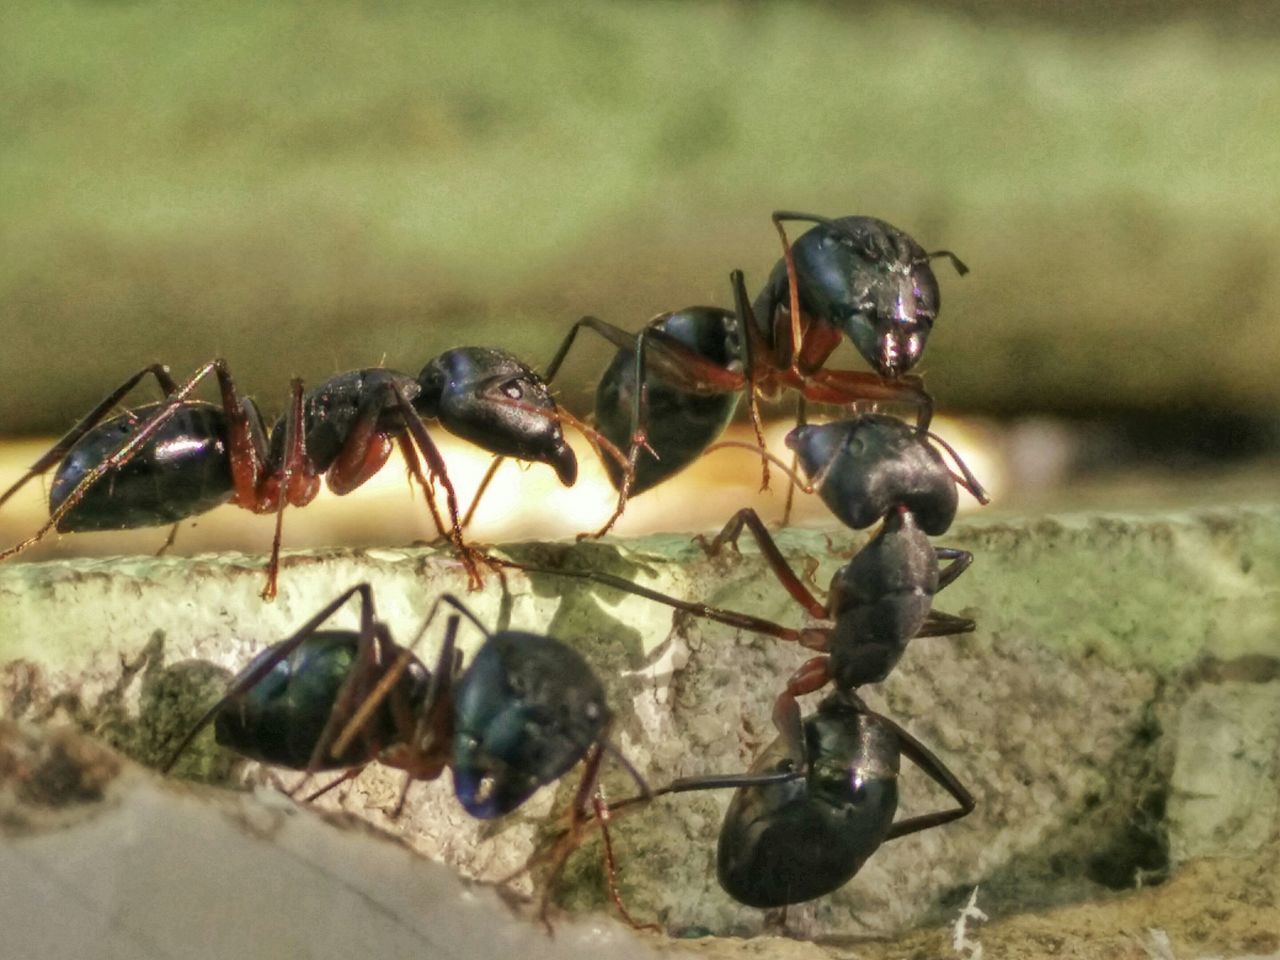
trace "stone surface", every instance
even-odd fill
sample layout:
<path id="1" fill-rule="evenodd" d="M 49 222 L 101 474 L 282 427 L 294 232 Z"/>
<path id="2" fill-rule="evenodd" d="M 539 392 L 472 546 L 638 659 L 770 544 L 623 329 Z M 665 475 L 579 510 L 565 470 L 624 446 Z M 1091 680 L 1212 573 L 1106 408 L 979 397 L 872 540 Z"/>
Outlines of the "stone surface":
<path id="1" fill-rule="evenodd" d="M 1189 696 L 1178 717 L 1177 744 L 1168 809 L 1172 860 L 1177 863 L 1204 856 L 1242 856 L 1264 844 L 1276 829 L 1280 792 L 1280 682 L 1227 682 L 1205 684 Z"/>
<path id="2" fill-rule="evenodd" d="M 64 731 L 43 736 L 0 721 L 0 889 L 0 919 L 6 957 L 153 959 L 246 957 L 393 958 L 598 957 L 603 951 L 620 960 L 639 960 L 656 955 L 622 925 L 607 921 L 560 921 L 554 940 L 507 907 L 492 890 L 472 886 L 353 817 L 332 817 L 297 806 L 274 791 L 235 794 L 192 789 L 159 780 L 86 738 Z"/>
<path id="3" fill-rule="evenodd" d="M 888 682 L 867 692 L 869 702 L 901 722 L 938 754 L 976 794 L 979 809 L 966 820 L 889 844 L 840 892 L 789 911 L 788 924 L 797 933 L 851 936 L 888 933 L 948 917 L 980 883 L 984 908 L 994 915 L 1076 901 L 1165 879 L 1171 857 L 1206 852 L 1187 819 L 1200 816 L 1174 771 L 1205 752 L 1264 781 L 1274 756 L 1260 735 L 1206 743 L 1200 712 L 1215 704 L 1225 731 L 1249 715 L 1231 704 L 1263 701 L 1280 656 L 1280 508 L 1261 507 L 1163 516 L 1075 516 L 1019 522 L 968 522 L 940 540 L 976 553 L 974 567 L 938 598 L 937 608 L 978 620 L 973 635 L 916 641 Z M 285 564 L 279 601 L 262 604 L 259 561 L 232 556 L 15 565 L 0 570 L 0 707 L 25 718 L 71 716 L 150 764 L 162 759 L 199 708 L 181 689 L 209 689 L 211 664 L 234 669 L 264 645 L 287 635 L 325 602 L 360 579 L 374 583 L 380 612 L 400 639 L 408 637 L 439 592 L 465 588 L 454 560 L 428 551 L 382 550 L 294 555 Z M 769 738 L 771 699 L 807 653 L 771 639 L 684 617 L 641 598 L 547 574 L 511 574 L 464 598 L 484 623 L 543 630 L 575 644 L 602 675 L 619 718 L 613 739 L 653 785 L 677 776 L 743 770 Z M 632 910 L 677 932 L 758 932 L 762 914 L 731 902 L 714 881 L 714 840 L 728 795 L 708 792 L 664 800 L 615 824 L 622 885 Z M 487 826 L 466 819 L 445 781 L 413 787 L 408 814 L 395 824 L 385 817 L 400 782 L 386 771 L 370 771 L 326 801 L 400 834 L 416 848 L 474 877 L 496 879 L 523 863 L 575 781 L 542 792 L 513 817 Z M 751 547 L 709 560 L 683 537 L 581 545 L 531 544 L 507 548 L 526 562 L 610 571 L 670 592 L 797 626 L 805 619 Z M 779 540 L 792 562 L 817 561 L 816 581 L 824 584 L 861 536 L 790 529 Z M 557 897 L 575 912 L 604 904 L 597 849 L 591 845 L 572 859 Z M 946 801 L 923 777 L 909 769 L 902 786 L 904 811 L 922 812 Z M 605 781 L 611 797 L 635 792 L 626 776 L 610 770 Z M 202 777 L 219 773 L 199 750 L 192 761 Z M 1268 815 L 1259 807 L 1256 830 L 1267 833 Z M 1245 692 L 1221 696 L 1224 678 Z"/>

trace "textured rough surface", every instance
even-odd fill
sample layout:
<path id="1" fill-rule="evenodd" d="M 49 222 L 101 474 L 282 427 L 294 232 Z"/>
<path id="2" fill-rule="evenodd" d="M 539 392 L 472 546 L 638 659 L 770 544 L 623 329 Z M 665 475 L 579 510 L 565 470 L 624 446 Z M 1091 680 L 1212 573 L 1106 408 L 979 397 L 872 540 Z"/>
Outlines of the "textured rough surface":
<path id="1" fill-rule="evenodd" d="M 975 566 L 937 599 L 937 608 L 978 620 L 974 635 L 916 641 L 888 682 L 867 692 L 869 702 L 903 723 L 952 767 L 978 798 L 978 810 L 964 821 L 888 844 L 844 890 L 788 912 L 788 928 L 798 934 L 865 937 L 944 922 L 981 883 L 983 908 L 994 915 L 1085 900 L 1166 880 L 1171 862 L 1211 854 L 1217 838 L 1234 832 L 1233 785 L 1220 790 L 1227 803 L 1206 815 L 1198 777 L 1235 775 L 1275 798 L 1275 740 L 1264 735 L 1280 654 L 1280 509 L 1257 509 L 1148 517 L 1079 516 L 1029 522 L 970 522 L 939 541 L 975 551 Z M 198 709 L 181 690 L 207 688 L 213 663 L 233 669 L 263 645 L 286 636 L 324 602 L 359 579 L 374 582 L 380 613 L 404 640 L 440 591 L 464 589 L 456 564 L 429 551 L 381 550 L 291 557 L 277 603 L 259 602 L 260 566 L 238 557 L 17 565 L 0 570 L 0 710 L 31 719 L 58 713 L 74 717 L 146 762 L 157 762 Z M 620 719 L 613 738 L 653 784 L 692 774 L 743 770 L 771 736 L 770 705 L 785 678 L 808 654 L 774 640 L 687 618 L 645 600 L 549 575 L 509 575 L 505 594 L 494 577 L 483 592 L 464 597 L 485 624 L 544 630 L 576 645 L 599 671 Z M 727 794 L 709 792 L 666 799 L 615 824 L 623 890 L 634 913 L 659 919 L 672 933 L 756 933 L 762 928 L 762 913 L 732 903 L 714 881 L 714 842 Z M 415 847 L 473 876 L 494 880 L 522 863 L 575 779 L 543 792 L 512 818 L 485 826 L 467 819 L 452 799 L 447 781 L 414 787 L 407 815 L 394 824 L 385 818 L 400 782 L 386 771 L 370 771 L 329 801 L 400 834 Z M 529 562 L 603 569 L 676 594 L 797 625 L 805 620 L 751 547 L 708 560 L 687 539 L 670 537 L 620 543 L 518 546 L 509 552 Z M 815 560 L 822 585 L 858 540 L 855 534 L 792 530 L 779 539 L 792 561 Z M 595 845 L 574 856 L 557 897 L 573 911 L 604 904 Z M 947 801 L 923 776 L 908 770 L 902 788 L 906 812 L 923 812 Z M 1261 802 L 1248 807 L 1248 836 L 1274 836 L 1277 816 Z M 606 782 L 613 797 L 635 791 L 627 777 L 610 771 Z M 216 763 L 197 751 L 191 763 L 216 778 Z"/>
<path id="2" fill-rule="evenodd" d="M 506 907 L 493 891 L 469 885 L 351 817 L 326 817 L 299 807 L 273 791 L 235 795 L 163 783 L 90 740 L 64 731 L 43 736 L 0 722 L 0 887 L 0 926 L 4 931 L 6 957 L 117 957 L 144 960 L 171 958 L 277 957 L 488 958 L 518 954 L 528 958 L 613 956 L 634 960 L 655 955 L 620 924 L 564 920 L 554 941 Z M 45 795 L 50 781 L 66 781 L 70 774 L 81 791 L 56 801 Z"/>

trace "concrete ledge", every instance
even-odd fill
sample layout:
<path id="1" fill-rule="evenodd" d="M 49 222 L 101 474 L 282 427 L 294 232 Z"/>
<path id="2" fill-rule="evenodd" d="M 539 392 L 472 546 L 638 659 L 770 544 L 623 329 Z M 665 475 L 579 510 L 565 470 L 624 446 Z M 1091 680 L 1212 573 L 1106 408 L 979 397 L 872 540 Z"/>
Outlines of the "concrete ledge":
<path id="1" fill-rule="evenodd" d="M 935 749 L 977 795 L 979 810 L 965 821 L 889 844 L 841 892 L 789 912 L 793 931 L 834 935 L 882 934 L 949 917 L 981 883 L 984 909 L 994 914 L 1078 901 L 1163 880 L 1178 862 L 1225 851 L 1224 836 L 1274 837 L 1276 805 L 1240 802 L 1242 788 L 1275 798 L 1277 771 L 1274 704 L 1280 687 L 1280 507 L 1147 517 L 1076 516 L 1020 522 L 970 522 L 939 541 L 975 551 L 975 566 L 938 599 L 938 608 L 977 619 L 975 635 L 915 642 L 895 675 L 867 697 Z M 234 669 L 262 646 L 288 634 L 328 599 L 360 579 L 374 583 L 381 616 L 406 638 L 437 594 L 465 589 L 455 561 L 427 550 L 369 550 L 291 556 L 276 604 L 261 604 L 259 560 L 233 556 L 12 565 L 0 571 L 0 711 L 29 720 L 70 715 L 145 762 L 155 762 L 197 709 L 173 681 L 196 674 L 208 696 L 208 662 Z M 675 776 L 742 770 L 772 734 L 768 718 L 772 697 L 806 652 L 709 623 L 680 619 L 649 601 L 554 577 L 513 576 L 465 599 L 484 622 L 547 631 L 580 647 L 600 674 L 620 715 L 618 740 L 633 762 L 657 785 Z M 728 796 L 706 793 L 665 800 L 617 825 L 623 886 L 633 911 L 683 933 L 759 931 L 762 914 L 731 902 L 714 881 L 714 841 Z M 474 877 L 495 879 L 523 861 L 572 783 L 542 793 L 510 820 L 486 828 L 464 817 L 446 782 L 414 787 L 408 814 L 394 825 L 385 818 L 399 779 L 370 771 L 334 802 Z M 708 560 L 682 537 L 599 544 L 512 546 L 508 552 L 526 561 L 600 568 L 669 592 L 791 623 L 803 620 L 752 550 Z M 822 585 L 860 536 L 791 529 L 779 539 L 790 557 L 816 559 Z M 603 905 L 597 853 L 590 848 L 572 860 L 560 898 L 574 911 Z M 908 773 L 903 782 L 904 810 L 921 812 L 940 802 L 931 785 Z M 609 775 L 611 795 L 633 792 L 627 779 Z"/>

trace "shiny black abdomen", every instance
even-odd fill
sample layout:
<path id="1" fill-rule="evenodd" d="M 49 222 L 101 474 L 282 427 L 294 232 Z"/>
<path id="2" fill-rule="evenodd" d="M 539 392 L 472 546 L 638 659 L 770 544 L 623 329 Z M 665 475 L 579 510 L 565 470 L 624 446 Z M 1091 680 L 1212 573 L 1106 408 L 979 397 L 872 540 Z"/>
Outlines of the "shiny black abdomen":
<path id="1" fill-rule="evenodd" d="M 255 760 L 296 769 L 306 769 L 342 688 L 355 664 L 359 636 L 350 630 L 318 631 L 305 639 L 290 655 L 279 662 L 258 684 L 225 705 L 214 720 L 217 742 Z M 387 709 L 377 711 L 365 736 L 358 736 L 340 757 L 323 757 L 318 769 L 325 770 L 354 766 L 374 760 L 378 751 L 370 746 L 386 744 L 395 730 Z M 253 670 L 277 649 L 278 644 L 261 651 L 246 667 L 241 676 Z M 415 683 L 409 673 L 404 683 Z"/>
<path id="2" fill-rule="evenodd" d="M 641 451 L 631 492 L 634 496 L 674 475 L 697 459 L 721 434 L 732 418 L 740 396 L 735 392 L 698 392 L 679 388 L 664 381 L 651 362 L 647 371 L 648 393 L 647 440 L 660 459 Z M 667 315 L 656 326 L 717 366 L 728 368 L 739 361 L 737 321 L 733 312 L 711 307 L 694 307 Z M 595 427 L 625 453 L 630 448 L 633 402 L 635 391 L 634 352 L 619 350 L 599 383 L 595 404 Z M 623 469 L 609 456 L 603 459 L 614 488 L 621 486 Z"/>
<path id="3" fill-rule="evenodd" d="M 718 840 L 717 871 L 720 884 L 733 898 L 751 907 L 768 908 L 803 902 L 829 893 L 844 885 L 882 843 L 892 824 L 897 806 L 896 778 L 868 768 L 865 780 L 858 778 L 866 758 L 867 744 L 876 744 L 881 732 L 862 728 L 862 720 L 834 722 L 820 712 L 805 719 L 805 733 L 814 769 L 807 778 L 774 785 L 739 788 L 731 802 Z M 755 773 L 785 769 L 790 761 L 781 737 L 763 752 L 751 769 Z"/>
<path id="4" fill-rule="evenodd" d="M 56 527 L 61 533 L 127 529 L 169 524 L 207 511 L 229 500 L 233 490 L 227 443 L 227 421 L 220 407 L 201 402 L 185 402 L 128 463 L 111 471 L 90 487 L 82 499 L 61 518 Z M 75 443 L 58 467 L 50 486 L 50 510 L 56 510 L 84 476 L 119 448 L 164 404 L 158 403 L 143 406 L 99 424 Z"/>

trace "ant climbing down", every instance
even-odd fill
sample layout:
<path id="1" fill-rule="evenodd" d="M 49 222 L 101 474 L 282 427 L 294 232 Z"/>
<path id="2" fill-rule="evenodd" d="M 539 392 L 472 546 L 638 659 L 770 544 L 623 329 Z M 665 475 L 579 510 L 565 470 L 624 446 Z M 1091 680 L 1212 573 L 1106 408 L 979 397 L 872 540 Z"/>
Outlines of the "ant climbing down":
<path id="1" fill-rule="evenodd" d="M 945 764 L 899 724 L 869 709 L 852 690 L 836 690 L 821 701 L 816 711 L 802 719 L 794 697 L 780 704 L 773 717 L 780 735 L 759 755 L 748 773 L 681 778 L 645 797 L 628 798 L 614 805 L 613 812 L 668 794 L 735 787 L 736 791 L 722 823 L 717 850 L 717 877 L 723 889 L 742 904 L 762 908 L 784 907 L 833 893 L 851 879 L 883 843 L 963 818 L 976 807 L 972 795 Z M 898 800 L 897 780 L 902 756 L 907 758 L 954 798 L 954 808 L 894 821 Z"/>
<path id="2" fill-rule="evenodd" d="M 817 492 L 842 521 L 859 529 L 883 520 L 877 533 L 833 576 L 826 600 L 819 600 L 789 563 L 754 509 L 739 510 L 713 540 L 703 545 L 712 556 L 728 544 L 735 546 L 744 529 L 752 534 L 775 577 L 802 608 L 821 624 L 795 628 L 745 614 L 671 596 L 598 571 L 539 568 L 508 562 L 532 574 L 551 574 L 595 582 L 660 602 L 693 615 L 798 644 L 823 654 L 806 662 L 788 681 L 786 696 L 814 692 L 833 679 L 841 690 L 882 681 L 897 664 L 911 638 L 950 635 L 973 631 L 973 621 L 931 609 L 934 595 L 955 581 L 973 561 L 969 551 L 931 545 L 925 534 L 946 532 L 958 505 L 957 480 L 925 434 L 891 417 L 865 415 L 848 420 L 796 428 L 787 437 Z M 983 503 L 987 497 L 976 479 L 956 457 L 961 483 Z"/>

